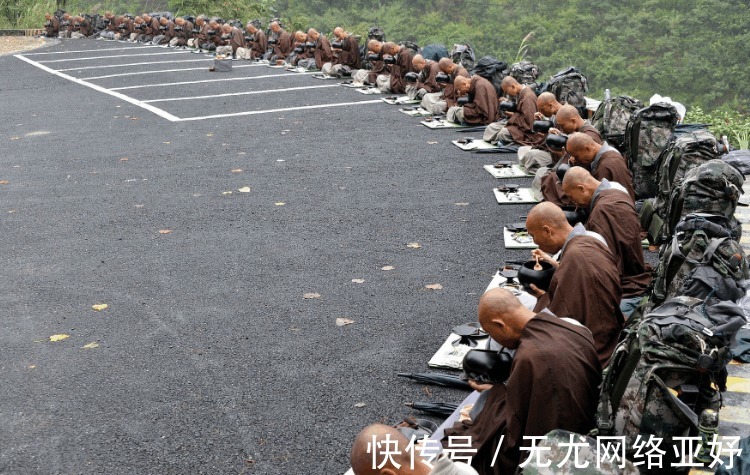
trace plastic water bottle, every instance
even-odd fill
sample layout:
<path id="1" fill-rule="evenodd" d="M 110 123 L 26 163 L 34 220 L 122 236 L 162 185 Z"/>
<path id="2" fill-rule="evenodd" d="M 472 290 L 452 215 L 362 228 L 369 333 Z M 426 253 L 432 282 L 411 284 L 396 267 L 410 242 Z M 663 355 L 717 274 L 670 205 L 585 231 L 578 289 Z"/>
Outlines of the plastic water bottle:
<path id="1" fill-rule="evenodd" d="M 605 89 L 605 101 L 609 101 L 611 98 L 611 93 L 609 88 Z"/>
<path id="2" fill-rule="evenodd" d="M 719 414 L 717 411 L 710 409 L 706 409 L 701 412 L 699 422 L 698 428 L 701 439 L 701 447 L 695 457 L 696 461 L 706 464 L 711 462 L 712 459 L 711 454 L 712 447 L 710 444 L 714 442 L 714 437 L 718 434 Z"/>

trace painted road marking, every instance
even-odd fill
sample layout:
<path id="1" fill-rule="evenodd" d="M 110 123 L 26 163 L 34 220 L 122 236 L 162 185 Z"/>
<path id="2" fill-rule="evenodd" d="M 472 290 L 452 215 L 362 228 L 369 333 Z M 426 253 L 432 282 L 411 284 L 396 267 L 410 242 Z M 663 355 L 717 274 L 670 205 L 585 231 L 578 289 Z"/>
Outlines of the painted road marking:
<path id="1" fill-rule="evenodd" d="M 42 63 L 49 64 L 47 63 L 66 62 L 74 61 L 93 60 L 113 58 L 130 57 L 152 56 L 156 55 L 179 54 L 186 54 L 190 51 L 179 50 L 175 51 L 165 51 L 153 53 L 131 54 L 110 55 L 106 56 L 100 56 L 77 58 L 56 59 L 52 60 L 41 60 L 37 62 Z"/>
<path id="2" fill-rule="evenodd" d="M 315 72 L 308 72 L 304 73 L 276 74 L 242 77 L 236 78 L 213 79 L 190 81 L 174 82 L 170 83 L 150 84 L 140 85 L 111 88 L 111 90 L 124 90 L 144 88 L 155 87 L 164 87 L 184 85 L 206 83 L 233 81 L 241 81 L 268 78 L 272 78 L 291 77 L 305 75 L 318 74 Z"/>
<path id="3" fill-rule="evenodd" d="M 76 71 L 94 69 L 101 69 L 136 66 L 147 65 L 176 63 L 197 62 L 214 61 L 214 58 L 195 58 L 197 59 L 179 60 L 164 61 L 148 62 L 144 62 L 123 64 L 113 65 L 91 66 L 72 68 L 61 69 L 55 71 L 61 72 Z"/>
<path id="4" fill-rule="evenodd" d="M 196 96 L 192 96 L 146 100 L 142 102 L 147 103 L 193 100 L 209 99 L 223 97 L 260 94 L 282 92 L 301 90 L 315 89 L 335 87 L 339 85 L 328 85 L 306 86 L 263 90 L 238 92 L 234 93 L 227 93 L 210 95 Z"/>
<path id="5" fill-rule="evenodd" d="M 292 107 L 258 111 L 252 111 L 233 113 L 211 115 L 207 116 L 191 117 L 178 119 L 178 121 L 191 121 L 229 117 L 233 117 L 242 116 L 291 111 L 316 109 L 333 107 L 337 107 L 354 105 L 377 104 L 383 104 L 382 100 L 378 99 L 376 100 L 360 101 L 340 103 L 326 104 L 307 106 Z"/>
<path id="6" fill-rule="evenodd" d="M 102 48 L 82 50 L 74 50 L 62 51 L 48 52 L 24 53 L 25 56 L 36 55 L 45 55 L 66 54 L 86 52 L 98 52 L 107 51 L 126 50 L 137 49 L 152 48 L 156 48 L 157 46 L 150 45 L 148 46 L 131 46 L 127 47 L 107 48 L 106 47 Z"/>
<path id="7" fill-rule="evenodd" d="M 173 72 L 192 71 L 201 70 L 205 71 L 208 69 L 204 66 L 205 67 L 184 68 L 153 71 L 132 72 L 115 74 L 91 77 L 84 78 L 82 79 L 89 80 L 95 80 L 116 77 L 137 75 L 146 74 L 155 74 Z M 262 65 L 256 64 L 250 64 L 248 65 L 233 65 L 233 69 L 245 68 L 250 67 L 258 67 Z"/>

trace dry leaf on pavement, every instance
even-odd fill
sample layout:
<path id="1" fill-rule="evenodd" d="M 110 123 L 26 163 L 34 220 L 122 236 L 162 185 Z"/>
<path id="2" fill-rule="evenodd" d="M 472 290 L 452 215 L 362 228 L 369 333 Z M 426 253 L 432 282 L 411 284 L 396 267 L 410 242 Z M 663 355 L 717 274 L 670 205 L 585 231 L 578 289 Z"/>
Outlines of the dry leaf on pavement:
<path id="1" fill-rule="evenodd" d="M 81 349 L 94 349 L 99 347 L 99 344 L 95 342 L 91 342 L 81 347 Z"/>
<path id="2" fill-rule="evenodd" d="M 441 284 L 437 283 L 435 284 L 429 284 L 425 286 L 425 288 L 433 290 L 440 290 L 443 288 Z"/>
<path id="3" fill-rule="evenodd" d="M 365 403 L 361 402 L 354 404 L 354 407 L 359 408 L 365 407 L 366 405 Z"/>
<path id="4" fill-rule="evenodd" d="M 286 203 L 284 202 L 276 202 L 275 205 L 278 206 L 285 206 Z"/>
<path id="5" fill-rule="evenodd" d="M 94 304 L 96 305 L 92 305 L 92 309 L 98 311 L 104 310 L 104 309 L 108 308 L 108 304 Z"/>
<path id="6" fill-rule="evenodd" d="M 162 229 L 164 230 L 159 230 L 159 234 L 171 234 L 172 232 L 172 230 L 166 229 Z"/>
<path id="7" fill-rule="evenodd" d="M 391 265 L 388 265 L 381 267 L 382 272 L 383 271 L 387 271 L 394 270 L 395 268 L 395 267 Z"/>
<path id="8" fill-rule="evenodd" d="M 243 172 L 243 170 L 239 168 L 235 169 L 232 169 L 231 172 L 234 173 L 239 173 Z"/>
<path id="9" fill-rule="evenodd" d="M 238 192 L 245 193 L 249 193 L 251 191 L 250 187 L 246 187 L 248 186 L 241 188 L 237 190 Z"/>
<path id="10" fill-rule="evenodd" d="M 354 321 L 350 319 L 346 318 L 337 318 L 336 321 L 336 325 L 340 327 L 352 324 L 354 323 Z"/>
<path id="11" fill-rule="evenodd" d="M 352 279 L 352 283 L 362 284 L 366 281 L 364 279 L 356 278 L 354 279 Z"/>
<path id="12" fill-rule="evenodd" d="M 66 334 L 56 334 L 49 337 L 49 341 L 54 342 L 62 341 L 70 337 L 70 335 Z"/>
<path id="13" fill-rule="evenodd" d="M 422 247 L 418 242 L 409 242 L 411 243 L 407 243 L 407 247 L 415 249 L 418 249 Z"/>
<path id="14" fill-rule="evenodd" d="M 457 206 L 467 206 L 470 204 L 466 202 L 455 202 L 457 203 L 453 203 Z"/>
<path id="15" fill-rule="evenodd" d="M 317 293 L 305 293 L 303 296 L 303 298 L 308 299 L 317 299 L 321 297 L 321 295 Z"/>

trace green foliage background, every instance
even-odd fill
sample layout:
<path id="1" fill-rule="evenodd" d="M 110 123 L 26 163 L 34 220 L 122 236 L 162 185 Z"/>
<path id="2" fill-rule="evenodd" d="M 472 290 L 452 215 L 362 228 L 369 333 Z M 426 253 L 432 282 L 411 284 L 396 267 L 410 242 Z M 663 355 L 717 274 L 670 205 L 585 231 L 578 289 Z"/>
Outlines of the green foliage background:
<path id="1" fill-rule="evenodd" d="M 67 10 L 72 12 L 113 10 L 121 13 L 168 9 L 176 13 L 209 13 L 246 20 L 277 15 L 285 19 L 289 29 L 314 27 L 327 33 L 340 25 L 363 36 L 371 25 L 380 25 L 391 40 L 412 40 L 419 44 L 442 43 L 449 47 L 454 43 L 470 42 L 479 56 L 491 55 L 512 63 L 523 37 L 534 31 L 528 54 L 541 68 L 545 77 L 571 65 L 580 67 L 589 79 L 593 97 L 601 97 L 606 87 L 614 94 L 628 94 L 646 101 L 654 93 L 671 96 L 675 100 L 707 110 L 732 110 L 747 113 L 750 108 L 750 1 L 741 0 L 487 0 L 214 0 L 69 0 Z M 43 12 L 55 10 L 55 2 L 48 0 L 0 0 L 0 28 L 41 26 Z"/>

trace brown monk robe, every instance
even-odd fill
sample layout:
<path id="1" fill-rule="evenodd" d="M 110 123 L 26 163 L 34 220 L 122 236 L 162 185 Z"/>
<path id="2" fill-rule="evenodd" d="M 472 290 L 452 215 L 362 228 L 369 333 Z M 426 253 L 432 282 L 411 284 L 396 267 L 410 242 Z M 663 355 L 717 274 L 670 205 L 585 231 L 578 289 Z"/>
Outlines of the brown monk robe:
<path id="1" fill-rule="evenodd" d="M 470 422 L 459 422 L 445 432 L 443 443 L 447 448 L 448 436 L 470 436 L 472 448 L 478 450 L 470 463 L 481 474 L 514 474 L 519 464 L 529 456 L 521 447 L 530 445 L 523 437 L 543 436 L 551 430 L 561 428 L 578 433 L 586 433 L 593 428 L 601 370 L 590 331 L 578 323 L 564 320 L 547 311 L 533 312 L 522 305 L 514 295 L 503 289 L 493 289 L 484 294 L 480 300 L 478 313 L 481 326 L 495 341 L 508 348 L 516 350 L 506 383 L 482 387 L 471 381 L 472 387 L 482 391 L 483 406 Z M 497 461 L 491 464 L 497 453 Z"/>
<path id="2" fill-rule="evenodd" d="M 223 24 L 221 27 L 221 38 L 224 44 L 221 46 L 217 47 L 217 54 L 231 55 L 235 58 L 238 48 L 245 48 L 244 34 L 240 29 L 228 24 Z"/>
<path id="3" fill-rule="evenodd" d="M 256 27 L 254 24 L 249 22 L 246 26 L 246 33 L 247 31 L 246 39 L 247 51 L 244 52 L 243 57 L 245 59 L 257 59 L 262 58 L 268 48 L 267 38 L 264 32 Z"/>
<path id="4" fill-rule="evenodd" d="M 449 75 L 450 81 L 443 91 L 443 100 L 445 101 L 448 108 L 455 106 L 458 98 L 458 95 L 455 89 L 454 82 L 456 78 L 460 76 L 467 78 L 471 76 L 463 65 L 454 63 L 450 58 L 441 58 L 438 63 L 438 65 L 441 71 Z"/>
<path id="5" fill-rule="evenodd" d="M 287 58 L 289 63 L 294 66 L 298 65 L 300 60 L 310 60 L 314 59 L 312 50 L 306 47 L 307 35 L 301 31 L 296 31 L 292 38 L 292 53 Z M 302 51 L 297 51 L 300 47 Z"/>
<path id="6" fill-rule="evenodd" d="M 179 47 L 183 47 L 187 46 L 188 41 L 192 35 L 193 23 L 185 19 L 180 17 L 175 20 L 175 39 L 174 46 Z"/>
<path id="7" fill-rule="evenodd" d="M 607 179 L 611 182 L 620 183 L 628 192 L 631 197 L 635 202 L 635 194 L 632 183 L 632 175 L 623 156 L 614 148 L 606 144 L 597 144 L 588 134 L 575 133 L 569 136 L 566 147 L 571 156 L 570 165 L 577 165 L 588 169 L 597 180 Z"/>
<path id="8" fill-rule="evenodd" d="M 199 49 L 203 49 L 204 45 L 208 43 L 208 34 L 209 26 L 204 15 L 199 15 L 196 19 L 194 27 L 194 30 L 198 30 L 198 32 L 193 31 L 192 34 L 193 41 L 192 42 L 192 46 Z"/>
<path id="9" fill-rule="evenodd" d="M 539 177 L 540 183 L 539 187 L 542 200 L 554 203 L 561 207 L 574 205 L 570 199 L 566 196 L 558 179 L 556 171 L 559 166 L 563 164 L 569 164 L 570 155 L 566 150 L 563 155 L 553 167 L 549 170 L 543 169 L 538 170 L 537 177 L 535 177 L 535 183 Z M 589 136 L 598 144 L 602 144 L 603 141 L 598 130 L 581 117 L 577 109 L 572 106 L 567 105 L 559 107 L 555 112 L 556 116 L 556 128 L 550 129 L 550 133 L 558 133 L 571 134 L 577 132 L 583 133 Z M 533 184 L 531 188 L 536 188 Z"/>
<path id="10" fill-rule="evenodd" d="M 315 47 L 313 52 L 313 56 L 315 59 L 315 65 L 318 70 L 322 69 L 324 63 L 332 62 L 334 58 L 328 38 L 324 35 L 321 35 L 316 29 L 310 28 L 307 35 L 308 40 L 315 43 Z"/>
<path id="11" fill-rule="evenodd" d="M 155 37 L 160 36 L 158 44 L 161 45 L 169 45 L 170 41 L 177 35 L 174 29 L 175 23 L 165 17 L 161 17 L 159 20 L 159 28 L 158 33 L 155 33 Z"/>
<path id="12" fill-rule="evenodd" d="M 271 60 L 274 61 L 286 59 L 291 54 L 293 49 L 292 42 L 292 36 L 287 32 L 276 22 L 272 22 L 270 26 L 273 35 L 272 37 L 275 42 L 272 46 Z"/>
<path id="13" fill-rule="evenodd" d="M 493 85 L 487 80 L 478 75 L 466 78 L 460 76 L 455 79 L 454 84 L 457 94 L 460 96 L 468 95 L 469 103 L 462 106 L 457 106 L 449 108 L 447 114 L 447 119 L 454 122 L 479 125 L 485 125 L 490 123 L 496 118 L 498 104 L 496 91 Z"/>
<path id="14" fill-rule="evenodd" d="M 489 125 L 485 131 L 483 137 L 485 141 L 493 143 L 502 141 L 507 143 L 511 142 L 521 145 L 536 147 L 543 146 L 545 135 L 533 131 L 533 124 L 537 110 L 537 96 L 530 87 L 521 84 L 510 75 L 503 79 L 501 86 L 505 94 L 515 99 L 516 105 L 516 112 L 504 112 L 508 117 L 507 123 L 496 122 Z"/>
<path id="15" fill-rule="evenodd" d="M 406 89 L 405 75 L 410 72 L 414 71 L 412 62 L 413 56 L 412 51 L 404 46 L 400 46 L 393 43 L 385 43 L 390 49 L 390 53 L 396 57 L 396 64 L 390 65 L 390 91 L 396 94 L 403 94 Z"/>
<path id="16" fill-rule="evenodd" d="M 45 16 L 45 26 L 44 24 L 45 32 L 45 37 L 57 37 L 59 33 L 59 29 L 60 23 L 58 19 L 54 15 L 47 13 Z"/>
<path id="17" fill-rule="evenodd" d="M 413 59 L 413 63 L 415 70 L 419 73 L 419 77 L 417 85 L 417 89 L 424 89 L 428 93 L 434 93 L 440 91 L 440 88 L 435 80 L 436 76 L 440 71 L 439 65 L 436 61 L 424 59 L 421 55 L 416 55 Z M 418 66 L 417 58 L 421 59 Z"/>
<path id="18" fill-rule="evenodd" d="M 370 52 L 378 55 L 379 59 L 371 61 L 370 60 L 371 68 L 365 79 L 365 83 L 370 84 L 376 84 L 378 75 L 388 74 L 386 66 L 382 59 L 382 56 L 384 43 L 374 39 L 368 42 L 368 55 Z"/>
<path id="19" fill-rule="evenodd" d="M 136 31 L 134 27 L 134 21 L 127 17 L 122 16 L 118 22 L 118 32 L 119 38 L 116 34 L 116 39 L 129 40 Z"/>
<path id="20" fill-rule="evenodd" d="M 565 175 L 562 187 L 574 203 L 589 210 L 589 216 L 585 227 L 603 236 L 614 255 L 619 271 L 623 299 L 641 296 L 645 293 L 652 280 L 650 269 L 645 263 L 640 236 L 640 221 L 632 200 L 622 189 L 615 188 L 605 179 L 600 181 L 595 178 L 583 167 L 573 167 Z"/>
<path id="21" fill-rule="evenodd" d="M 336 27 L 333 32 L 337 40 L 341 42 L 341 49 L 337 56 L 333 62 L 336 65 L 346 66 L 352 70 L 359 69 L 361 65 L 361 58 L 359 46 L 357 39 L 341 27 Z"/>
<path id="22" fill-rule="evenodd" d="M 539 247 L 531 254 L 557 266 L 548 290 L 544 293 L 535 287 L 531 288 L 538 298 L 535 312 L 547 308 L 559 317 L 573 318 L 591 330 L 601 366 L 605 368 L 617 343 L 624 324 L 624 318 L 620 308 L 621 293 L 619 272 L 613 255 L 602 236 L 588 231 L 580 224 L 573 227 L 568 223 L 562 210 L 554 204 L 543 202 L 532 208 L 526 220 L 527 230 Z M 556 262 L 549 254 L 558 253 L 561 253 Z"/>

